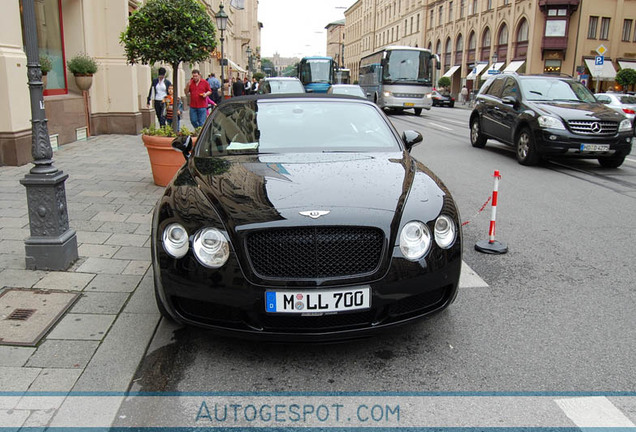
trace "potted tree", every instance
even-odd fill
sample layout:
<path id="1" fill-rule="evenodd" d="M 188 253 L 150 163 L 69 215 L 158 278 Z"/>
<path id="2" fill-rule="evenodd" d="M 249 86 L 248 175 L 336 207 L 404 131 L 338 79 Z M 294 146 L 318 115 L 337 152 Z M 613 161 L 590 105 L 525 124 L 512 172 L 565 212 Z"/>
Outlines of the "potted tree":
<path id="1" fill-rule="evenodd" d="M 40 54 L 39 58 L 40 68 L 41 69 L 43 85 L 44 89 L 46 89 L 47 81 L 47 75 L 52 69 L 52 63 L 51 58 L 44 54 Z"/>
<path id="2" fill-rule="evenodd" d="M 80 90 L 84 91 L 89 89 L 91 87 L 92 83 L 93 74 L 97 72 L 98 68 L 97 62 L 91 57 L 84 53 L 79 53 L 67 61 L 67 67 L 72 74 L 74 75 L 76 84 Z"/>
<path id="3" fill-rule="evenodd" d="M 216 30 L 204 6 L 198 0 L 148 0 L 143 6 L 130 15 L 128 26 L 120 35 L 120 42 L 124 47 L 128 63 L 150 65 L 157 63 L 169 64 L 172 68 L 172 81 L 175 97 L 178 97 L 178 66 L 183 62 L 195 63 L 204 61 L 210 58 L 216 45 Z M 155 183 L 159 185 L 166 185 L 184 161 L 183 156 L 173 149 L 170 142 L 162 144 L 166 157 L 178 157 L 178 167 L 171 166 L 169 170 L 172 174 L 167 173 L 159 174 L 167 169 L 164 159 L 155 157 L 159 152 L 160 143 L 148 144 L 151 129 L 142 130 L 142 140 L 148 151 Z M 174 115 L 171 130 L 176 129 L 178 118 Z"/>
<path id="4" fill-rule="evenodd" d="M 171 143 L 177 138 L 182 138 L 191 135 L 193 144 L 196 142 L 196 138 L 200 132 L 200 128 L 191 131 L 186 126 L 182 126 L 178 132 L 173 130 L 171 126 L 167 125 L 157 128 L 154 125 L 150 127 L 142 129 L 142 140 L 147 150 L 151 164 L 154 183 L 159 186 L 166 186 L 184 163 L 184 158 L 182 153 L 174 150 Z"/>

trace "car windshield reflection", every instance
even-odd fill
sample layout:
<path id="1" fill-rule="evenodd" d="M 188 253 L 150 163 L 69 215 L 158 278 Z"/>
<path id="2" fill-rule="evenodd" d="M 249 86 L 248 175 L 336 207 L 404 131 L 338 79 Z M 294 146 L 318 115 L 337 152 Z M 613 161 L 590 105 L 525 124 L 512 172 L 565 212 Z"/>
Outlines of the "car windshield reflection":
<path id="1" fill-rule="evenodd" d="M 214 157 L 240 154 L 354 152 L 374 152 L 401 151 L 398 141 L 387 123 L 373 106 L 343 101 L 300 101 L 263 100 L 246 103 L 228 103 L 221 106 L 216 110 L 210 124 L 197 141 L 195 157 Z"/>

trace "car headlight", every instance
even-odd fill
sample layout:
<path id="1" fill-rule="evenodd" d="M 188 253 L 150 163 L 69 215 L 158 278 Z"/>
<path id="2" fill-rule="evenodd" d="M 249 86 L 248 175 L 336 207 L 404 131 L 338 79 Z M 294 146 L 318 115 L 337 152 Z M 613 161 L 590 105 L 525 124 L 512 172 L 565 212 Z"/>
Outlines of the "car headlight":
<path id="1" fill-rule="evenodd" d="M 565 130 L 565 127 L 562 121 L 557 118 L 549 116 L 539 116 L 538 119 L 537 118 L 540 127 L 543 128 L 558 129 Z"/>
<path id="2" fill-rule="evenodd" d="M 434 234 L 435 240 L 437 244 L 440 248 L 447 249 L 453 245 L 456 238 L 457 232 L 456 224 L 454 222 L 451 218 L 445 215 L 442 215 L 437 218 L 434 228 Z"/>
<path id="3" fill-rule="evenodd" d="M 175 258 L 182 258 L 188 251 L 189 247 L 187 230 L 183 226 L 177 223 L 174 223 L 169 225 L 164 229 L 162 238 L 164 251 Z"/>
<path id="4" fill-rule="evenodd" d="M 388 97 L 392 96 L 392 93 L 388 91 L 386 91 L 383 93 L 384 97 Z"/>
<path id="5" fill-rule="evenodd" d="M 631 131 L 632 127 L 631 125 L 631 121 L 628 119 L 622 120 L 619 126 L 619 132 L 626 131 Z"/>
<path id="6" fill-rule="evenodd" d="M 401 253 L 409 260 L 416 261 L 425 256 L 429 249 L 431 244 L 431 234 L 427 225 L 418 221 L 410 221 L 401 230 L 399 242 Z"/>
<path id="7" fill-rule="evenodd" d="M 426 98 L 431 99 L 432 99 L 432 93 L 427 93 L 426 96 Z"/>
<path id="8" fill-rule="evenodd" d="M 204 228 L 197 232 L 193 240 L 193 251 L 198 261 L 203 265 L 210 268 L 218 268 L 224 265 L 229 257 L 229 244 L 227 240 L 221 232 L 214 228 Z"/>

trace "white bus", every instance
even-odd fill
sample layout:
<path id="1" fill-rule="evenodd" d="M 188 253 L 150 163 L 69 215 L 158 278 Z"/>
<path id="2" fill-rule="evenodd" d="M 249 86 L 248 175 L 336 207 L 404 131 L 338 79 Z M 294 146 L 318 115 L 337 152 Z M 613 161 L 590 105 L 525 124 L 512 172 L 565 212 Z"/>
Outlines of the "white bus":
<path id="1" fill-rule="evenodd" d="M 423 109 L 431 110 L 432 102 L 431 95 L 434 79 L 434 69 L 439 69 L 439 58 L 428 49 L 399 46 L 390 46 L 362 58 L 360 62 L 359 84 L 365 92 L 368 99 L 373 100 L 380 108 L 403 109 L 413 109 L 416 115 L 420 115 Z"/>

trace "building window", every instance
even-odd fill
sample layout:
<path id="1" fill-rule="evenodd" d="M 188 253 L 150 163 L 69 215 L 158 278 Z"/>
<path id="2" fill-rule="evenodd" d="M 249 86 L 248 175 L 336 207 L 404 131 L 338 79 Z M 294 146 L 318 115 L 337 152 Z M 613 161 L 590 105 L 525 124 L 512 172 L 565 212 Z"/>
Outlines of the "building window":
<path id="1" fill-rule="evenodd" d="M 442 25 L 443 15 L 443 6 L 440 6 L 439 9 L 438 21 L 438 25 Z"/>
<path id="2" fill-rule="evenodd" d="M 408 26 L 408 21 L 409 20 L 405 19 L 404 26 L 404 36 L 408 35 L 407 34 Z M 431 17 L 431 28 L 433 25 L 432 14 Z"/>
<path id="3" fill-rule="evenodd" d="M 506 24 L 504 23 L 501 28 L 499 33 L 497 47 L 497 54 L 499 62 L 505 62 L 507 58 L 508 36 L 508 29 Z"/>
<path id="4" fill-rule="evenodd" d="M 630 41 L 632 26 L 633 20 L 631 19 L 625 19 L 624 22 L 622 34 L 622 41 L 628 42 Z"/>
<path id="5" fill-rule="evenodd" d="M 38 47 L 40 55 L 46 55 L 51 59 L 52 65 L 52 69 L 47 75 L 47 84 L 44 90 L 44 96 L 53 95 L 68 94 L 66 73 L 62 26 L 61 0 L 43 0 L 36 2 L 35 13 Z"/>
<path id="6" fill-rule="evenodd" d="M 545 35 L 547 37 L 565 37 L 566 33 L 567 21 L 559 19 L 546 20 Z"/>
<path id="7" fill-rule="evenodd" d="M 453 1 L 451 1 L 449 2 L 448 15 L 448 20 L 450 23 L 453 19 Z"/>
<path id="8" fill-rule="evenodd" d="M 418 14 L 416 18 L 416 30 L 419 34 L 420 28 L 420 14 Z"/>
<path id="9" fill-rule="evenodd" d="M 413 19 L 415 18 L 411 17 L 410 20 L 410 32 L 412 35 L 413 31 Z"/>
<path id="10" fill-rule="evenodd" d="M 445 70 L 449 69 L 451 65 L 451 58 L 452 42 L 450 37 L 449 37 L 446 42 L 445 46 L 444 59 L 444 66 Z"/>
<path id="11" fill-rule="evenodd" d="M 518 27 L 515 48 L 515 59 L 525 58 L 527 54 L 529 34 L 529 27 L 527 19 L 523 19 L 520 23 Z"/>
<path id="12" fill-rule="evenodd" d="M 459 11 L 460 18 L 464 18 L 465 8 L 465 0 L 460 0 L 460 13 Z"/>
<path id="13" fill-rule="evenodd" d="M 490 61 L 491 34 L 489 28 L 487 27 L 484 31 L 482 38 L 481 51 L 481 60 L 484 61 Z"/>
<path id="14" fill-rule="evenodd" d="M 431 29 L 434 25 L 434 13 L 431 9 L 430 16 L 430 23 L 429 27 L 431 27 Z"/>
<path id="15" fill-rule="evenodd" d="M 474 14 L 478 13 L 478 0 L 473 0 L 472 3 L 472 14 Z"/>
<path id="16" fill-rule="evenodd" d="M 464 46 L 463 37 L 461 34 L 459 34 L 456 41 L 455 58 L 455 65 L 460 65 L 462 62 L 462 58 Z"/>
<path id="17" fill-rule="evenodd" d="M 590 39 L 596 39 L 597 37 L 598 17 L 599 16 L 590 16 L 588 28 L 588 34 L 587 38 Z"/>
<path id="18" fill-rule="evenodd" d="M 492 0 L 487 0 L 487 10 L 491 10 L 492 8 Z"/>
<path id="19" fill-rule="evenodd" d="M 560 74 L 561 72 L 561 64 L 562 64 L 561 60 L 545 60 L 544 69 L 544 73 L 553 74 Z"/>
<path id="20" fill-rule="evenodd" d="M 606 17 L 603 17 L 601 21 L 601 25 L 600 30 L 599 39 L 603 40 L 607 40 L 609 35 L 610 22 L 610 18 Z"/>

